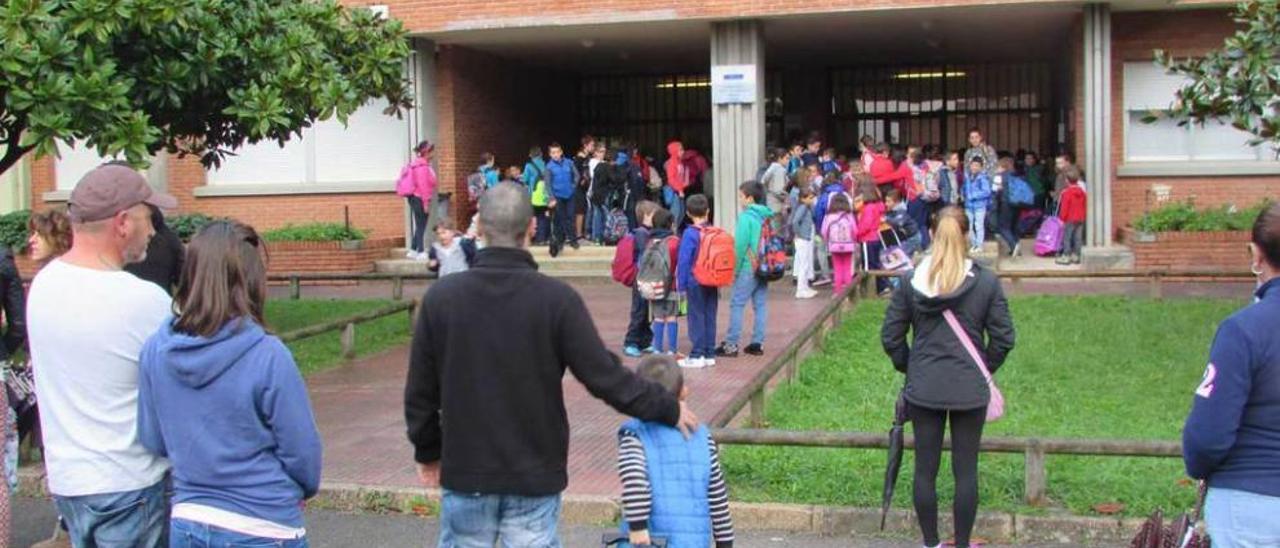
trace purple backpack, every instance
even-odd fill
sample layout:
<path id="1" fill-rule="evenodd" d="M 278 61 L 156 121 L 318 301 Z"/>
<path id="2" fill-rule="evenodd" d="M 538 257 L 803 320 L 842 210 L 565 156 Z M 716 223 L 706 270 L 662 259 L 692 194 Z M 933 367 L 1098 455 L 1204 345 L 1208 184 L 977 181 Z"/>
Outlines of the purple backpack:
<path id="1" fill-rule="evenodd" d="M 1063 223 L 1056 215 L 1045 218 L 1037 233 L 1034 251 L 1037 256 L 1050 256 L 1056 254 L 1061 248 L 1064 230 Z"/>

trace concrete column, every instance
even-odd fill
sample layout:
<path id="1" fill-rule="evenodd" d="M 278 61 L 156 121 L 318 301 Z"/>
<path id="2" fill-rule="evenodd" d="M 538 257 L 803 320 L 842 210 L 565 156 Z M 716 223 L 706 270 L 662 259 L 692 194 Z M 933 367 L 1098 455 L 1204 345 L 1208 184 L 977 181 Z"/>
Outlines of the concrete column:
<path id="1" fill-rule="evenodd" d="M 1110 247 L 1113 242 L 1111 195 L 1112 163 L 1111 147 L 1112 123 L 1112 86 L 1111 20 L 1109 4 L 1089 4 L 1084 7 L 1084 94 L 1084 167 L 1089 194 L 1086 230 L 1086 245 L 1090 247 Z"/>
<path id="2" fill-rule="evenodd" d="M 742 182 L 754 177 L 763 159 L 765 136 L 764 79 L 765 75 L 764 40 L 761 22 L 756 20 L 713 22 L 711 36 L 711 67 L 727 65 L 755 65 L 756 90 L 754 102 L 719 105 L 712 104 L 713 168 L 713 195 L 715 199 L 714 209 L 716 224 L 731 232 L 735 226 L 737 214 L 737 188 Z"/>

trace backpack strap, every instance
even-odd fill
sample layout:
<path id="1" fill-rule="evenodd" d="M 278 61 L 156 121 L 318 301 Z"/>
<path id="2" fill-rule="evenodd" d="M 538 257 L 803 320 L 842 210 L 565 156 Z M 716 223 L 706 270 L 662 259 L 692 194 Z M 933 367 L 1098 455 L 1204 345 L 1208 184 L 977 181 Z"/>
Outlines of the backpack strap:
<path id="1" fill-rule="evenodd" d="M 949 326 L 969 355 L 976 363 L 984 378 L 989 386 L 993 381 L 993 377 L 988 369 L 984 359 L 972 340 L 962 327 L 955 315 L 950 309 L 943 310 L 943 315 Z"/>

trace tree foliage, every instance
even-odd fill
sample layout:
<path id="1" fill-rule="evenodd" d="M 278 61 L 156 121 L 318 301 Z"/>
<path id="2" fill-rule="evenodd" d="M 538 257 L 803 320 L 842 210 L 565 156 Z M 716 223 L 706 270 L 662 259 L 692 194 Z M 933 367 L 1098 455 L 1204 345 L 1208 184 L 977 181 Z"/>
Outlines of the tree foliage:
<path id="1" fill-rule="evenodd" d="M 1157 61 L 1174 73 L 1185 75 L 1190 81 L 1179 89 L 1169 114 L 1183 125 L 1190 123 L 1202 124 L 1210 120 L 1221 120 L 1253 135 L 1250 144 L 1269 143 L 1273 149 L 1280 149 L 1280 0 L 1246 0 L 1237 6 L 1234 19 L 1241 27 L 1235 34 L 1226 39 L 1222 48 L 1203 57 L 1177 61 L 1164 51 L 1156 50 Z"/>
<path id="2" fill-rule="evenodd" d="M 410 49 L 399 21 L 381 19 L 367 9 L 345 9 L 332 0 L 6 0 L 0 16 L 0 173 L 15 163 L 24 153 L 56 154 L 56 143 L 81 141 L 104 156 L 120 154 L 132 164 L 144 167 L 150 156 L 161 151 L 199 155 L 204 166 L 214 166 L 241 145 L 270 139 L 281 144 L 318 120 L 335 117 L 344 123 L 349 115 L 372 98 L 386 99 L 389 114 L 399 115 L 411 103 L 403 66 Z"/>

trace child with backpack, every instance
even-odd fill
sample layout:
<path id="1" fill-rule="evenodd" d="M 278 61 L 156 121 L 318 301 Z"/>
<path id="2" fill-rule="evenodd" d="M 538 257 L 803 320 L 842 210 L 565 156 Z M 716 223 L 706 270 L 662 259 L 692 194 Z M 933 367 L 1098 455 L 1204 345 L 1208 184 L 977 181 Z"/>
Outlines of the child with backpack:
<path id="1" fill-rule="evenodd" d="M 821 233 L 830 253 L 834 270 L 833 287 L 835 296 L 839 296 L 852 282 L 852 272 L 854 257 L 858 249 L 856 238 L 857 222 L 852 212 L 852 206 L 848 196 L 842 192 L 831 197 L 821 227 Z"/>
<path id="2" fill-rule="evenodd" d="M 745 305 L 750 300 L 753 306 L 754 320 L 752 342 L 743 349 L 749 355 L 762 355 L 767 323 L 767 283 L 781 278 L 785 272 L 786 256 L 781 241 L 774 236 L 771 222 L 772 210 L 767 207 L 764 187 L 757 181 L 746 181 L 739 186 L 739 202 L 742 212 L 738 217 L 734 240 L 736 261 L 735 278 L 732 291 L 730 325 L 726 338 L 716 350 L 716 355 L 729 358 L 738 357 Z"/>
<path id="3" fill-rule="evenodd" d="M 880 254 L 883 249 L 883 243 L 880 236 L 880 229 L 884 219 L 885 206 L 881 201 L 877 190 L 868 187 L 854 197 L 852 204 L 857 223 L 856 238 L 862 257 L 862 266 L 865 271 L 880 270 L 882 266 Z M 876 290 L 880 293 L 884 293 L 889 287 L 889 282 L 883 277 L 878 277 Z"/>
<path id="4" fill-rule="evenodd" d="M 795 251 L 793 266 L 793 273 L 796 280 L 797 288 L 795 298 L 800 299 L 810 299 L 816 296 L 817 292 L 810 288 L 810 281 L 814 274 L 815 225 L 813 211 L 817 198 L 814 192 L 808 188 L 799 189 L 797 203 L 791 213 L 789 221 L 791 229 Z"/>
<path id="5" fill-rule="evenodd" d="M 640 263 L 640 257 L 648 242 L 655 214 L 661 207 L 655 202 L 643 200 L 636 205 L 635 214 L 640 225 L 621 241 L 617 247 L 612 267 L 614 279 L 631 288 L 632 298 L 628 328 L 624 340 L 624 354 L 629 357 L 638 357 L 644 354 L 657 352 L 652 345 L 653 339 L 649 318 L 649 306 L 636 287 L 637 269 Z"/>
<path id="6" fill-rule="evenodd" d="M 522 182 L 529 189 L 536 225 L 533 241 L 535 245 L 545 244 L 549 236 L 549 221 L 548 210 L 549 196 L 547 188 L 547 167 L 540 147 L 535 146 L 530 149 L 529 158 L 524 167 L 522 175 Z"/>
<path id="7" fill-rule="evenodd" d="M 483 152 L 480 157 L 481 163 L 477 170 L 484 178 L 486 190 L 495 186 L 500 182 L 500 173 L 496 166 L 495 156 L 490 152 Z"/>
<path id="8" fill-rule="evenodd" d="M 671 212 L 659 208 L 651 217 L 651 228 L 638 264 L 636 289 L 647 302 L 653 338 L 652 347 L 656 353 L 674 356 L 678 347 L 678 316 L 680 298 L 675 278 L 679 241 L 672 232 L 673 218 Z"/>
<path id="9" fill-rule="evenodd" d="M 922 234 L 916 221 L 909 214 L 907 205 L 902 199 L 901 193 L 896 190 L 890 190 L 884 200 L 886 210 L 884 219 L 897 236 L 901 247 L 908 257 L 914 256 L 916 252 L 922 250 Z"/>
<path id="10" fill-rule="evenodd" d="M 701 426 L 687 437 L 675 428 L 659 423 L 632 419 L 621 425 L 618 434 L 618 470 L 622 491 L 622 529 L 632 546 L 646 546 L 662 540 L 671 548 L 695 547 L 724 546 L 733 546 L 734 534 L 726 485 L 719 461 L 718 446 L 710 437 L 706 426 Z M 683 402 L 690 392 L 679 368 L 668 356 L 648 356 L 636 367 L 638 375 L 669 390 Z"/>
<path id="11" fill-rule="evenodd" d="M 1068 183 L 1059 195 L 1059 217 L 1064 226 L 1061 255 L 1055 260 L 1058 265 L 1078 264 L 1081 262 L 1081 250 L 1087 204 L 1087 197 L 1083 186 L 1080 182 L 1081 175 L 1079 169 L 1074 166 L 1070 166 L 1062 172 Z"/>
<path id="12" fill-rule="evenodd" d="M 691 349 L 687 358 L 679 362 L 680 367 L 700 368 L 715 366 L 714 351 L 716 328 L 716 312 L 718 305 L 718 290 L 726 277 L 731 285 L 733 267 L 731 238 L 722 230 L 709 224 L 709 201 L 703 194 L 688 196 L 685 204 L 690 223 L 682 233 L 678 250 L 677 267 L 677 286 L 684 294 L 687 300 L 687 320 Z M 724 257 L 726 243 L 728 257 Z M 712 257 L 716 253 L 720 253 L 720 257 Z"/>

